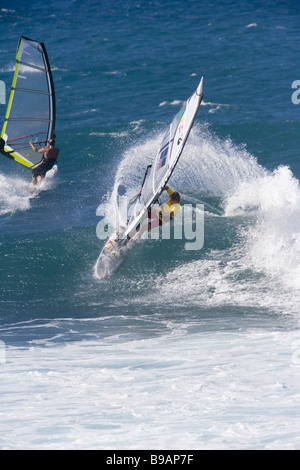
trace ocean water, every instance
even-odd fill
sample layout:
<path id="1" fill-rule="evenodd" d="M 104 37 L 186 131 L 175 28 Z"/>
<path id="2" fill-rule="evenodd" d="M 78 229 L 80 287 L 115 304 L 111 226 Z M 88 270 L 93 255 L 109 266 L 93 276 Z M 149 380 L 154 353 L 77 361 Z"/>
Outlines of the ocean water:
<path id="1" fill-rule="evenodd" d="M 200 2 L 171 0 L 85 1 L 32 1 L 0 0 L 0 80 L 5 83 L 7 102 L 14 70 L 15 52 L 20 34 L 45 43 L 53 72 L 57 103 L 57 145 L 60 149 L 58 176 L 37 193 L 28 193 L 31 172 L 6 158 L 0 158 L 0 449 L 300 449 L 300 334 L 299 330 L 300 302 L 300 108 L 293 83 L 300 79 L 299 39 L 300 15 L 295 1 L 232 1 Z M 116 195 L 138 191 L 145 167 L 152 161 L 169 122 L 204 76 L 204 100 L 170 186 L 181 193 L 183 202 L 204 204 L 204 247 L 199 250 L 185 250 L 185 240 L 145 240 L 138 243 L 114 277 L 102 282 L 94 277 L 94 265 L 105 242 L 97 237 L 96 228 L 103 210 L 115 208 Z M 4 120 L 6 105 L 0 103 L 0 118 Z"/>

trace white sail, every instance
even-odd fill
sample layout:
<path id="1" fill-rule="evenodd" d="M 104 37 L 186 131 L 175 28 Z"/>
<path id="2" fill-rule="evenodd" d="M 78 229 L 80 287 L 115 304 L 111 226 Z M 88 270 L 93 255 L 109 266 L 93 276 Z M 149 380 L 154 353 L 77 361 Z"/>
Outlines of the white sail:
<path id="1" fill-rule="evenodd" d="M 176 114 L 165 135 L 151 167 L 149 166 L 147 169 L 140 193 L 127 229 L 124 234 L 124 238 L 134 236 L 137 227 L 146 215 L 149 208 L 157 199 L 160 195 L 172 174 L 182 152 L 193 124 L 194 120 L 203 97 L 203 76 L 195 92 L 184 104 L 181 110 Z"/>

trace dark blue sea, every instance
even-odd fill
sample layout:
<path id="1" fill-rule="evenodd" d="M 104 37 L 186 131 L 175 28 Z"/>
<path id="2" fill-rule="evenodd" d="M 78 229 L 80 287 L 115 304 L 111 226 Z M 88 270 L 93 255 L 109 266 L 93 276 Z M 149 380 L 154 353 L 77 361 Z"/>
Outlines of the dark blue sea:
<path id="1" fill-rule="evenodd" d="M 2 127 L 14 72 L 16 48 L 21 34 L 45 44 L 52 69 L 56 95 L 56 144 L 60 151 L 57 176 L 36 193 L 28 193 L 31 171 L 1 155 L 0 167 L 0 449 L 300 449 L 300 403 L 300 186 L 300 85 L 299 8 L 295 1 L 267 1 L 117 0 L 27 0 L 0 0 L 0 85 L 6 88 L 0 106 L 0 119 Z M 97 237 L 97 225 L 114 211 L 118 195 L 138 193 L 146 166 L 152 163 L 168 125 L 185 100 L 194 92 L 202 76 L 204 80 L 204 99 L 179 162 L 168 184 L 181 194 L 182 205 L 204 205 L 204 247 L 187 251 L 185 239 L 148 239 L 138 242 L 114 276 L 102 282 L 94 276 L 94 265 L 106 241 Z"/>

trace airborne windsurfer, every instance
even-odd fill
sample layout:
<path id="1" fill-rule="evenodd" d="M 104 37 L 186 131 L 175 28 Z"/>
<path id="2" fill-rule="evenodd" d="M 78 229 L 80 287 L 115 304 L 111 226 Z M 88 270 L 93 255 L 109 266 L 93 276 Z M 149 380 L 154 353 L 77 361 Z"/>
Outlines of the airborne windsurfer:
<path id="1" fill-rule="evenodd" d="M 112 275 L 118 268 L 126 256 L 127 252 L 131 245 L 130 241 L 140 237 L 144 232 L 149 231 L 157 227 L 162 226 L 162 238 L 169 233 L 169 227 L 164 225 L 169 223 L 176 215 L 180 209 L 180 195 L 166 186 L 174 170 L 188 137 L 203 96 L 203 77 L 201 80 L 195 92 L 184 104 L 181 110 L 174 117 L 163 139 L 152 165 L 148 165 L 142 184 L 140 191 L 137 196 L 135 205 L 130 210 L 131 217 L 123 231 L 121 236 L 118 238 L 118 231 L 115 230 L 103 248 L 97 260 L 95 271 L 97 277 L 103 279 Z M 168 192 L 169 199 L 165 204 L 158 207 L 152 207 L 161 194 L 163 190 Z"/>
<path id="2" fill-rule="evenodd" d="M 171 221 L 180 210 L 180 195 L 177 191 L 173 192 L 167 185 L 162 189 L 166 191 L 169 197 L 168 201 L 162 206 L 158 208 L 151 208 L 148 213 L 148 224 L 144 224 L 138 232 L 134 238 L 141 237 L 146 230 L 150 231 L 162 225 Z"/>
<path id="3" fill-rule="evenodd" d="M 56 163 L 59 153 L 59 149 L 55 148 L 55 142 L 53 138 L 48 141 L 48 147 L 44 147 L 39 149 L 31 142 L 29 142 L 30 146 L 35 152 L 44 154 L 41 162 L 36 165 L 33 169 L 32 174 L 32 183 L 35 185 L 39 183 L 45 176 L 47 171 L 49 171 Z"/>

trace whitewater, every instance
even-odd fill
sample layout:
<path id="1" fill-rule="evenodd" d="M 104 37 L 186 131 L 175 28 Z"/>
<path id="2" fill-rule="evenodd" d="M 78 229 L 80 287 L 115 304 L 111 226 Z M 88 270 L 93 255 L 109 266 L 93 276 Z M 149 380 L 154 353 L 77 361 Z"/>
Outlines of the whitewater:
<path id="1" fill-rule="evenodd" d="M 166 325 L 170 333 L 156 338 L 131 340 L 114 337 L 104 341 L 84 341 L 57 347 L 38 347 L 34 345 L 27 350 L 15 348 L 7 351 L 7 363 L 2 371 L 1 402 L 5 401 L 5 411 L 2 407 L 1 427 L 7 432 L 1 432 L 1 449 L 8 449 L 213 449 L 299 449 L 299 390 L 298 383 L 300 348 L 299 334 L 295 332 L 262 332 L 254 329 L 246 331 L 210 331 L 187 334 L 173 325 Z M 7 390 L 17 390 L 8 395 Z"/>

